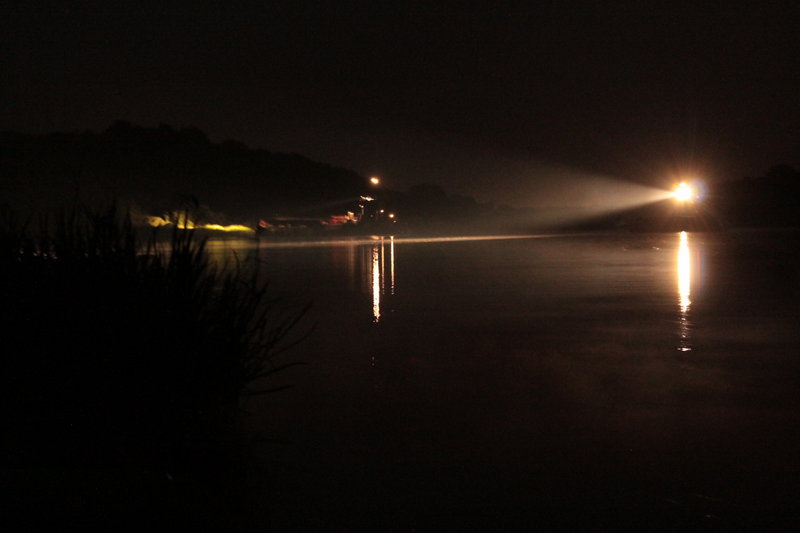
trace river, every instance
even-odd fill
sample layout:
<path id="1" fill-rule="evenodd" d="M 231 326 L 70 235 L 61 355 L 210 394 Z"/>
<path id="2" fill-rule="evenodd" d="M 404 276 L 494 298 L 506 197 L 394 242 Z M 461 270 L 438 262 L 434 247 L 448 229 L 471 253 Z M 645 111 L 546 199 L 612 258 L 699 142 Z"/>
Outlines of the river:
<path id="1" fill-rule="evenodd" d="M 316 243 L 254 244 L 248 241 L 210 242 L 214 257 L 255 256 L 278 297 L 291 309 L 314 302 L 302 326 L 314 331 L 282 358 L 310 363 L 281 373 L 271 384 L 295 386 L 246 404 L 255 453 L 261 464 L 253 492 L 256 520 L 277 528 L 374 528 L 395 530 L 532 528 L 543 526 L 558 529 L 636 528 L 767 527 L 797 515 L 800 476 L 800 233 L 793 231 L 732 231 L 715 233 L 539 235 L 478 239 L 404 239 L 388 237 Z"/>

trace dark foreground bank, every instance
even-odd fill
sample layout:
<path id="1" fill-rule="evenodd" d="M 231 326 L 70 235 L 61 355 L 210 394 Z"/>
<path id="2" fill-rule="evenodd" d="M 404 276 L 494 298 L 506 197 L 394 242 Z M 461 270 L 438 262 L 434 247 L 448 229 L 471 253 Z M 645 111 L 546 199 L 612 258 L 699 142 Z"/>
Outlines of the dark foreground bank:
<path id="1" fill-rule="evenodd" d="M 279 310 L 252 264 L 211 264 L 203 241 L 191 231 L 174 231 L 167 243 L 138 239 L 127 217 L 113 207 L 100 210 L 77 208 L 24 221 L 3 210 L 0 231 L 0 275 L 2 286 L 3 389 L 6 412 L 3 447 L 3 478 L 10 491 L 9 507 L 31 526 L 43 521 L 69 530 L 91 526 L 112 530 L 125 525 L 171 524 L 176 527 L 197 524 L 224 529 L 244 526 L 246 444 L 241 431 L 240 397 L 270 392 L 269 377 L 292 363 L 280 360 L 280 351 L 293 341 L 294 329 L 304 312 Z"/>

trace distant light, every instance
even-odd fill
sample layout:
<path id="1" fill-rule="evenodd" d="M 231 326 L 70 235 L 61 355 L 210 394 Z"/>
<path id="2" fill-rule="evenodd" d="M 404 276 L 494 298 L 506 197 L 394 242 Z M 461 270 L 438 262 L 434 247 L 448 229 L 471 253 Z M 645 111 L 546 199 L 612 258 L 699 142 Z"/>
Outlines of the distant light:
<path id="1" fill-rule="evenodd" d="M 366 202 L 372 201 L 375 199 L 369 196 L 362 196 L 359 198 L 363 201 L 368 201 Z"/>
<path id="2" fill-rule="evenodd" d="M 395 214 L 393 213 L 389 213 L 388 216 L 389 218 L 393 219 L 395 216 Z"/>
<path id="3" fill-rule="evenodd" d="M 370 178 L 370 182 L 374 185 L 378 185 L 380 183 L 380 179 L 377 177 L 374 176 Z"/>
<path id="4" fill-rule="evenodd" d="M 171 222 L 164 217 L 154 216 L 147 216 L 147 222 L 150 226 L 155 227 L 159 227 L 171 224 Z"/>
<path id="5" fill-rule="evenodd" d="M 173 225 L 180 229 L 204 229 L 227 232 L 254 232 L 254 229 L 243 225 L 230 225 L 208 224 L 197 225 L 194 221 L 188 219 L 182 215 L 174 222 L 167 217 L 151 216 L 147 216 L 147 223 L 153 227 L 159 227 Z M 258 227 L 266 228 L 266 222 L 261 220 Z M 261 225 L 263 221 L 264 225 Z"/>
<path id="6" fill-rule="evenodd" d="M 692 185 L 682 182 L 675 189 L 673 193 L 673 197 L 677 200 L 683 202 L 687 201 L 691 201 L 697 198 L 697 193 L 695 189 Z"/>
<path id="7" fill-rule="evenodd" d="M 228 225 L 210 224 L 206 224 L 198 227 L 202 228 L 216 231 L 233 232 L 245 232 L 249 233 L 254 231 L 253 229 L 247 226 L 241 225 Z"/>

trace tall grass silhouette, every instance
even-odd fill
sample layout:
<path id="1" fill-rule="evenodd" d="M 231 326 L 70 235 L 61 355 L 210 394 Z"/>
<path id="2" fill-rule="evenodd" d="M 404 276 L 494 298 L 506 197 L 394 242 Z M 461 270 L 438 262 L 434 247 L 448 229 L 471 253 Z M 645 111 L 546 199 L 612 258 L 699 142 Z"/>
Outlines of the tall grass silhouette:
<path id="1" fill-rule="evenodd" d="M 174 229 L 166 240 L 154 233 L 143 238 L 132 225 L 130 216 L 113 205 L 102 209 L 72 207 L 57 214 L 24 221 L 6 208 L 0 214 L 0 262 L 2 285 L 3 378 L 9 412 L 6 457 L 19 464 L 92 465 L 159 465 L 167 472 L 197 449 L 213 448 L 229 432 L 241 395 L 271 392 L 268 377 L 299 362 L 282 361 L 284 351 L 304 336 L 298 329 L 306 309 L 288 311 L 270 298 L 267 284 L 259 278 L 257 265 L 240 262 L 218 267 L 209 260 L 204 241 L 191 230 Z"/>

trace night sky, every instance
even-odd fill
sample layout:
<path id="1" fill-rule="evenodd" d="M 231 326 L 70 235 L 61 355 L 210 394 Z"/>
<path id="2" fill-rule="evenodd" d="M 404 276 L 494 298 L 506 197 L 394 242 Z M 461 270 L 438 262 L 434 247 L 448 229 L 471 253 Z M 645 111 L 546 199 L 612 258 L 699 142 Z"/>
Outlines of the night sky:
<path id="1" fill-rule="evenodd" d="M 2 90 L 0 129 L 30 132 L 102 130 L 119 118 L 143 125 L 197 126 L 217 142 L 231 137 L 256 148 L 299 153 L 317 160 L 384 177 L 387 186 L 402 189 L 419 182 L 436 182 L 452 192 L 519 206 L 549 202 L 546 185 L 567 176 L 605 176 L 665 185 L 679 175 L 697 175 L 713 181 L 761 174 L 778 162 L 800 166 L 800 58 L 798 42 L 798 2 L 737 4 L 635 2 L 623 7 L 600 2 L 501 2 L 467 8 L 463 2 L 262 2 L 238 8 L 229 2 L 24 2 L 5 7 L 0 22 Z"/>

